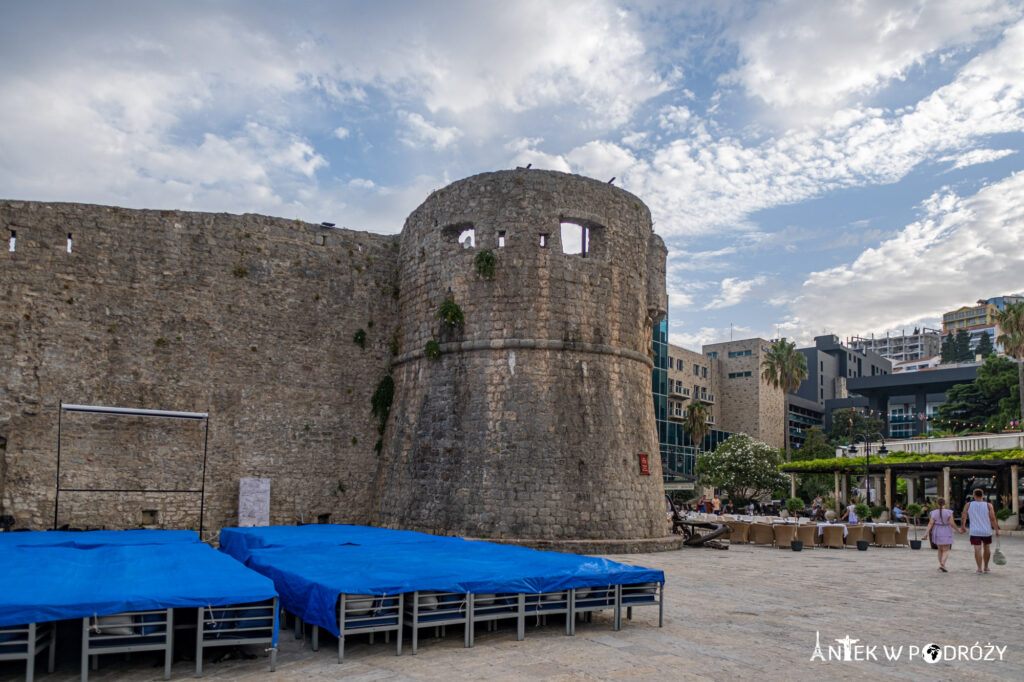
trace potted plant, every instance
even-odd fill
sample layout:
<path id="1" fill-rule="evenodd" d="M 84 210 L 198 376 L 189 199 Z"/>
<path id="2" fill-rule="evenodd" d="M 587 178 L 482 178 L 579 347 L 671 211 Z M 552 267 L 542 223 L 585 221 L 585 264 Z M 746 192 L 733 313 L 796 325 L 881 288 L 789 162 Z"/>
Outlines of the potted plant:
<path id="1" fill-rule="evenodd" d="M 787 498 L 786 505 L 786 509 L 793 517 L 799 516 L 799 513 L 805 509 L 805 503 L 801 498 L 797 497 Z"/>
<path id="2" fill-rule="evenodd" d="M 888 514 L 886 507 L 875 505 L 870 506 L 870 518 L 876 522 L 886 522 Z"/>
<path id="3" fill-rule="evenodd" d="M 798 497 L 793 497 L 786 500 L 786 510 L 795 518 L 799 517 L 799 512 L 803 511 L 805 507 L 804 501 Z M 794 551 L 802 551 L 803 547 L 803 542 L 799 540 L 791 540 L 791 549 Z"/>
<path id="4" fill-rule="evenodd" d="M 914 523 L 914 539 L 910 541 L 911 549 L 919 550 L 921 547 L 921 542 L 918 538 L 917 532 L 918 524 L 918 519 L 924 510 L 921 505 L 916 503 L 912 503 L 907 505 L 905 512 L 908 516 L 912 518 Z"/>
<path id="5" fill-rule="evenodd" d="M 1008 531 L 1018 529 L 1019 525 L 1018 519 L 1013 513 L 1012 509 L 1005 507 L 995 512 L 999 529 Z"/>
<path id="6" fill-rule="evenodd" d="M 869 519 L 871 515 L 870 507 L 865 502 L 859 502 L 854 505 L 854 511 L 861 523 Z"/>

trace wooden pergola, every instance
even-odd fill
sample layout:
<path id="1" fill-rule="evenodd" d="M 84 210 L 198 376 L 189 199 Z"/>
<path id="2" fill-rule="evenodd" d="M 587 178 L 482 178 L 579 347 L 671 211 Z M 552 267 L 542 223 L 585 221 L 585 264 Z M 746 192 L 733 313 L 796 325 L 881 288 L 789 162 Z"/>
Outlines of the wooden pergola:
<path id="1" fill-rule="evenodd" d="M 898 476 L 908 482 L 907 495 L 908 502 L 923 501 L 924 486 L 917 486 L 918 481 L 927 478 L 936 478 L 936 488 L 951 507 L 955 506 L 951 498 L 954 479 L 973 476 L 993 476 L 996 480 L 997 494 L 1004 499 L 1009 498 L 1009 505 L 1014 515 L 1020 515 L 1019 490 L 1019 474 L 1024 458 L 992 459 L 967 459 L 950 456 L 948 460 L 911 462 L 889 461 L 884 458 L 873 458 L 867 467 L 860 463 L 854 463 L 845 458 L 837 457 L 831 469 L 818 468 L 812 471 L 798 466 L 784 465 L 779 469 L 790 476 L 792 497 L 796 495 L 797 476 L 801 474 L 833 473 L 835 498 L 841 505 L 849 502 L 850 478 L 866 475 L 873 479 L 872 489 L 884 491 L 884 506 L 891 511 L 894 502 L 895 480 Z"/>

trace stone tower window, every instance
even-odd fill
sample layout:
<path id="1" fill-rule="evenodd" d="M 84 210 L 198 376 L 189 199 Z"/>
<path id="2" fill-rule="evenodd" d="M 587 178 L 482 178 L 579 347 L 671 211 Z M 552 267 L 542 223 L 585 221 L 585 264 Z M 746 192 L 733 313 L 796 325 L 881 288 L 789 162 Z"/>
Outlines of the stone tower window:
<path id="1" fill-rule="evenodd" d="M 68 232 L 67 239 L 67 244 L 66 249 L 68 254 L 72 253 L 72 234 Z"/>
<path id="2" fill-rule="evenodd" d="M 545 233 L 539 234 L 539 246 L 546 249 L 549 235 Z"/>
<path id="3" fill-rule="evenodd" d="M 498 248 L 504 248 L 506 244 L 506 231 L 498 231 Z"/>
<path id="4" fill-rule="evenodd" d="M 602 256 L 600 237 L 603 228 L 595 223 L 583 219 L 563 218 L 560 222 L 562 250 L 566 255 L 577 255 L 585 258 Z"/>
<path id="5" fill-rule="evenodd" d="M 15 252 L 16 248 L 16 231 L 12 230 L 10 231 L 9 246 L 9 252 Z"/>
<path id="6" fill-rule="evenodd" d="M 442 233 L 446 241 L 459 244 L 464 248 L 475 248 L 475 231 L 474 226 L 470 223 L 458 223 L 444 227 Z"/>
<path id="7" fill-rule="evenodd" d="M 561 240 L 563 253 L 570 255 L 579 255 L 584 257 L 588 254 L 589 238 L 589 230 L 586 226 L 572 222 L 561 222 Z"/>

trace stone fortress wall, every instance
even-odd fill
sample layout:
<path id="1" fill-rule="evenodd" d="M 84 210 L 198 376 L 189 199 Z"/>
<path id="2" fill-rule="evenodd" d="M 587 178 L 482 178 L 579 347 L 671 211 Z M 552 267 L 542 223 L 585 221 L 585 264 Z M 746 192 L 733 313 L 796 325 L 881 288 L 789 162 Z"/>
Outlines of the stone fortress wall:
<path id="1" fill-rule="evenodd" d="M 259 216 L 132 210 L 90 205 L 0 201 L 0 237 L 15 235 L 15 251 L 0 251 L 0 365 L 4 370 L 0 386 L 0 505 L 23 526 L 42 528 L 53 525 L 58 415 L 60 402 L 210 412 L 204 522 L 207 529 L 236 523 L 239 476 L 272 478 L 271 515 L 275 522 L 315 521 L 322 513 L 334 521 L 369 522 L 370 493 L 376 473 L 374 445 L 378 435 L 370 417 L 369 398 L 387 367 L 390 340 L 395 333 L 397 237 L 325 228 L 295 221 Z M 62 425 L 61 488 L 200 489 L 203 439 L 200 423 L 65 413 Z M 100 493 L 61 493 L 59 525 L 139 527 L 142 510 L 157 510 L 155 526 L 199 528 L 199 495 Z M 368 332 L 364 349 L 352 342 L 359 328 Z"/>
<path id="2" fill-rule="evenodd" d="M 665 313 L 665 247 L 651 229 L 649 211 L 635 196 L 606 184 L 562 173 L 518 170 L 469 177 L 434 193 L 409 218 L 401 237 L 369 234 L 262 216 L 128 210 L 101 206 L 0 201 L 0 237 L 15 235 L 15 250 L 0 253 L 0 363 L 7 369 L 0 384 L 0 513 L 15 515 L 20 526 L 52 526 L 60 402 L 210 412 L 204 522 L 209 530 L 236 523 L 239 477 L 271 478 L 271 523 L 328 520 L 503 538 L 653 538 L 665 535 L 659 459 L 650 388 L 650 328 Z M 202 426 L 191 422 L 68 414 L 62 418 L 62 488 L 128 487 L 173 488 L 195 485 L 201 468 Z M 118 527 L 198 527 L 197 494 L 61 493 L 59 525 Z M 383 437 L 370 410 L 371 395 L 390 370 L 396 393 Z M 559 238 L 562 220 L 589 229 L 589 254 L 563 255 Z M 446 329 L 437 318 L 437 308 L 450 295 L 466 318 L 462 328 Z M 497 256 L 493 280 L 478 275 L 474 258 L 484 248 Z M 476 248 L 462 248 L 458 236 L 472 226 Z M 440 359 L 424 357 L 430 339 L 440 342 Z M 639 474 L 639 453 L 648 454 L 650 476 Z M 366 332 L 365 348 L 353 341 L 358 329 Z"/>
<path id="3" fill-rule="evenodd" d="M 652 232 L 649 211 L 635 196 L 607 184 L 561 173 L 521 170 L 477 175 L 433 193 L 408 219 L 402 234 L 400 297 L 403 353 L 395 361 L 396 403 L 388 429 L 379 510 L 382 523 L 419 529 L 452 528 L 461 533 L 501 538 L 647 538 L 665 535 L 660 465 L 651 394 L 650 326 L 665 313 L 664 245 Z M 565 221 L 589 230 L 587 254 L 563 254 L 560 225 Z M 449 296 L 461 307 L 466 321 L 461 329 L 448 329 L 436 316 L 440 305 Z M 493 279 L 480 275 L 474 265 L 477 253 L 489 248 L 496 259 Z M 442 357 L 432 361 L 422 351 L 431 339 L 441 343 Z M 475 249 L 458 243 L 460 233 L 473 229 Z M 640 475 L 638 453 L 648 454 L 651 475 Z"/>

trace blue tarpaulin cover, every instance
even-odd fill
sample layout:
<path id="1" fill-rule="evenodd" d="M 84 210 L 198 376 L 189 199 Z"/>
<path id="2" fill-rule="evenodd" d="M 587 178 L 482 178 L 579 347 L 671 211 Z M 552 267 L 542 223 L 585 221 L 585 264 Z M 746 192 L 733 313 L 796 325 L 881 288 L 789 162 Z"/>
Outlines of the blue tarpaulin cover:
<path id="1" fill-rule="evenodd" d="M 113 545 L 139 545 L 189 543 L 200 543 L 200 538 L 197 532 L 189 530 L 102 530 L 98 531 L 36 531 L 0 533 L 0 551 L 7 546 L 62 546 L 84 548 Z"/>
<path id="2" fill-rule="evenodd" d="M 632 566 L 602 558 L 529 549 L 523 547 L 378 528 L 324 524 L 293 527 L 227 528 L 220 531 L 221 548 L 274 581 L 286 609 L 338 636 L 335 607 L 340 593 L 386 595 L 426 590 L 461 593 L 530 593 L 553 592 L 571 588 L 664 582 L 663 571 Z"/>
<path id="3" fill-rule="evenodd" d="M 94 545 L 87 548 L 43 544 L 15 546 L 8 541 L 0 545 L 3 587 L 0 591 L 0 626 L 114 614 L 127 611 L 150 610 L 178 607 L 224 606 L 269 600 L 278 596 L 271 580 L 243 566 L 232 558 L 201 543 L 175 542 L 168 544 L 126 544 Z"/>

